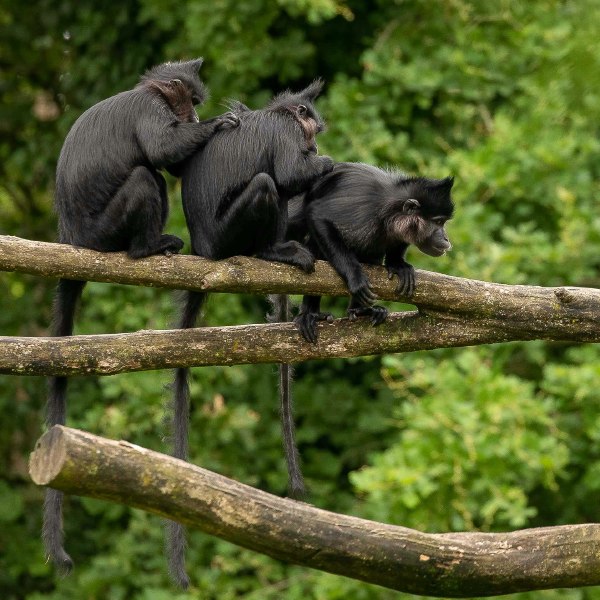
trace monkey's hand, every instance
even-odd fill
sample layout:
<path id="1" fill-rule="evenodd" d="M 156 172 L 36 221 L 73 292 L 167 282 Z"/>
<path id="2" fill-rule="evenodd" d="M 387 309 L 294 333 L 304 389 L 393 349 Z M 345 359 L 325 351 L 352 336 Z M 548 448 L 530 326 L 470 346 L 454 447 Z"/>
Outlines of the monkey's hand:
<path id="1" fill-rule="evenodd" d="M 312 312 L 301 312 L 294 318 L 294 322 L 300 331 L 305 340 L 310 343 L 316 344 L 318 337 L 318 332 L 317 325 L 319 321 L 325 321 L 329 323 L 332 323 L 334 319 L 332 313 L 320 312 L 316 313 Z"/>
<path id="2" fill-rule="evenodd" d="M 240 119 L 235 113 L 231 112 L 227 112 L 217 117 L 218 121 L 216 126 L 216 130 L 229 129 L 238 127 L 240 124 Z"/>
<path id="3" fill-rule="evenodd" d="M 392 279 L 395 273 L 399 279 L 399 283 L 396 290 L 398 294 L 411 297 L 415 289 L 415 272 L 414 267 L 403 259 L 402 261 L 395 264 L 387 264 L 386 266 L 388 273 L 388 279 Z"/>
<path id="4" fill-rule="evenodd" d="M 325 175 L 329 173 L 333 170 L 335 163 L 331 157 L 327 156 L 320 156 L 321 161 L 322 171 L 321 175 Z"/>
<path id="5" fill-rule="evenodd" d="M 382 306 L 375 305 L 370 307 L 349 308 L 347 312 L 350 320 L 355 320 L 359 317 L 364 316 L 370 316 L 370 320 L 373 326 L 381 325 L 387 318 L 389 313 L 387 309 Z"/>

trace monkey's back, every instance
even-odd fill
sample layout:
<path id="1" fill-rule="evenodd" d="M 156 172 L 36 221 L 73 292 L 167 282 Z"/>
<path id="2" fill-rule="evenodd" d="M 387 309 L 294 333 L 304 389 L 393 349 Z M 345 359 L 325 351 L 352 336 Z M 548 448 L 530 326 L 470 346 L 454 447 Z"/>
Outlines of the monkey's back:
<path id="1" fill-rule="evenodd" d="M 198 253 L 203 241 L 210 241 L 213 237 L 219 235 L 217 217 L 218 212 L 241 193 L 258 173 L 266 173 L 275 180 L 274 166 L 275 136 L 282 117 L 268 110 L 243 111 L 239 115 L 241 123 L 239 127 L 219 131 L 208 141 L 204 147 L 189 158 L 185 163 L 182 174 L 182 198 L 184 210 L 194 248 Z"/>
<path id="2" fill-rule="evenodd" d="M 136 128 L 138 116 L 148 101 L 136 90 L 129 90 L 104 100 L 87 109 L 75 122 L 66 137 L 57 163 L 55 197 L 55 206 L 59 219 L 59 236 L 61 241 L 78 243 L 76 227 L 78 223 L 85 228 L 85 222 L 101 212 L 116 192 L 123 184 L 135 166 L 145 164 L 145 159 L 136 138 Z"/>
<path id="3" fill-rule="evenodd" d="M 398 174 L 370 165 L 359 163 L 337 163 L 332 171 L 316 182 L 307 195 L 305 202 L 307 218 L 335 223 L 336 228 L 346 243 L 356 251 L 358 257 L 365 262 L 380 262 L 385 254 L 385 233 L 381 216 L 386 200 L 393 192 L 394 182 Z"/>

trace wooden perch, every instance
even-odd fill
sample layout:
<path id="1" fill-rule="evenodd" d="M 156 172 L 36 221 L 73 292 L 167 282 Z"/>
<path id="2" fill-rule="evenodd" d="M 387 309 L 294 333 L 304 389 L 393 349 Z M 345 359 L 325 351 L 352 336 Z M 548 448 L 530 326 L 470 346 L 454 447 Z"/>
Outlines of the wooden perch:
<path id="1" fill-rule="evenodd" d="M 552 588 L 600 585 L 600 524 L 588 524 L 539 528 L 506 533 L 467 533 L 431 534 L 329 512 L 301 502 L 277 497 L 177 459 L 124 442 L 113 441 L 71 428 L 56 426 L 39 439 L 30 459 L 30 473 L 34 482 L 74 494 L 118 502 L 168 518 L 277 559 L 353 578 L 409 593 L 450 597 L 486 596 Z"/>
<path id="2" fill-rule="evenodd" d="M 551 288 L 504 285 L 417 271 L 417 286 L 413 298 L 399 297 L 383 267 L 366 267 L 374 289 L 382 299 L 410 301 L 419 307 L 419 312 L 397 313 L 379 328 L 373 328 L 364 318 L 355 323 L 342 318 L 333 324 L 321 324 L 318 345 L 307 344 L 292 324 L 255 325 L 201 328 L 182 331 L 142 331 L 137 333 L 50 338 L 0 337 L 0 373 L 22 375 L 114 374 L 124 372 L 179 367 L 274 362 L 297 362 L 311 359 L 355 356 L 534 339 L 586 342 L 600 342 L 600 290 L 584 288 Z M 134 261 L 119 253 L 101 253 L 64 245 L 28 241 L 0 235 L 0 268 L 44 275 L 220 292 L 293 293 L 340 295 L 347 293 L 342 281 L 327 263 L 319 261 L 314 274 L 307 275 L 292 267 L 245 257 L 238 257 L 216 262 L 192 256 L 153 257 Z"/>

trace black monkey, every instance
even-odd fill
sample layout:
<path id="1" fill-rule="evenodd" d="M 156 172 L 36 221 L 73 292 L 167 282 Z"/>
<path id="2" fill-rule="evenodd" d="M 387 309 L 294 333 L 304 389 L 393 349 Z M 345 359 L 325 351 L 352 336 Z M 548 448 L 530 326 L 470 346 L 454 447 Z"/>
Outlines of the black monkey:
<path id="1" fill-rule="evenodd" d="M 231 108 L 240 114 L 240 128 L 217 133 L 201 150 L 190 157 L 182 166 L 182 198 L 194 254 L 214 259 L 221 259 L 236 255 L 255 256 L 264 259 L 292 264 L 310 273 L 314 267 L 314 259 L 311 253 L 297 241 L 284 241 L 287 224 L 287 201 L 293 196 L 306 190 L 313 182 L 333 168 L 332 158 L 317 155 L 315 137 L 325 126 L 312 104 L 322 88 L 322 82 L 317 80 L 299 93 L 287 91 L 277 95 L 264 109 L 250 110 L 241 103 L 232 103 Z M 174 457 L 188 459 L 187 434 L 189 408 L 188 368 L 179 368 L 175 374 L 173 417 Z M 170 572 L 175 581 L 184 588 L 189 585 L 184 558 L 185 532 L 181 525 L 169 521 L 167 548 Z M 206 293 L 188 292 L 179 327 L 190 328 L 194 326 L 199 312 L 207 297 Z"/>
<path id="2" fill-rule="evenodd" d="M 198 74 L 202 58 L 187 62 L 164 63 L 147 71 L 134 89 L 117 94 L 94 105 L 79 117 L 66 137 L 57 165 L 55 203 L 58 219 L 60 242 L 102 251 L 126 251 L 131 258 L 139 258 L 151 255 L 177 253 L 184 243 L 177 236 L 161 234 L 169 211 L 165 180 L 158 170 L 181 161 L 206 142 L 218 130 L 239 125 L 239 120 L 232 112 L 200 123 L 193 106 L 204 101 L 206 93 Z M 62 512 L 63 493 L 50 489 L 45 493 L 43 538 L 47 555 L 61 573 L 69 573 L 73 563 L 63 547 Z M 53 336 L 67 336 L 72 334 L 75 308 L 86 282 L 60 279 L 54 306 Z M 66 377 L 51 378 L 47 408 L 47 425 L 64 424 L 66 416 Z"/>
<path id="3" fill-rule="evenodd" d="M 415 286 L 414 269 L 404 258 L 411 243 L 430 256 L 440 256 L 452 248 L 444 228 L 446 221 L 453 217 L 454 205 L 450 197 L 454 178 L 436 179 L 414 177 L 360 163 L 338 163 L 330 173 L 319 179 L 305 195 L 294 198 L 289 204 L 289 217 L 288 238 L 303 239 L 308 234 L 308 247 L 317 257 L 329 261 L 345 282 L 352 296 L 348 310 L 349 317 L 369 316 L 374 326 L 387 319 L 388 309 L 373 304 L 376 299 L 360 263 L 381 264 L 383 260 L 391 280 L 394 274 L 399 277 L 398 293 L 411 296 Z M 317 343 L 317 321 L 333 319 L 330 314 L 320 312 L 320 296 L 305 296 L 299 313 L 295 320 L 304 338 L 311 343 Z"/>

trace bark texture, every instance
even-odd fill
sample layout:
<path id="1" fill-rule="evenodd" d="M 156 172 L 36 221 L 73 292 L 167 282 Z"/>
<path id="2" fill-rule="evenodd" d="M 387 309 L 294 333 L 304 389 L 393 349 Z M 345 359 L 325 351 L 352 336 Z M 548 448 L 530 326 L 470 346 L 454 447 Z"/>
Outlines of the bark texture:
<path id="1" fill-rule="evenodd" d="M 535 339 L 557 341 L 600 342 L 600 289 L 562 287 L 512 286 L 453 277 L 418 270 L 416 290 L 411 299 L 397 294 L 383 267 L 365 267 L 376 293 L 383 299 L 410 302 L 419 310 L 394 314 L 381 327 L 373 328 L 364 318 L 354 322 L 339 318 L 333 324 L 321 323 L 318 345 L 307 344 L 292 324 L 250 325 L 231 327 L 211 327 L 178 331 L 145 331 L 123 334 L 50 338 L 0 337 L 0 373 L 22 375 L 114 374 L 123 372 L 180 367 L 272 362 L 295 362 L 321 358 L 345 357 Z M 153 257 L 140 260 L 128 259 L 123 253 L 101 253 L 65 245 L 36 242 L 0 235 L 0 268 L 47 276 L 219 292 L 292 293 L 343 295 L 347 293 L 342 281 L 327 263 L 319 261 L 314 274 L 307 275 L 293 267 L 246 257 L 236 257 L 217 262 L 191 256 Z"/>
<path id="2" fill-rule="evenodd" d="M 279 559 L 415 594 L 454 597 L 486 596 L 550 588 L 600 585 L 600 524 L 588 524 L 542 528 L 503 533 L 470 533 L 430 534 L 325 511 L 302 502 L 277 497 L 177 459 L 124 442 L 112 441 L 70 428 L 55 426 L 38 441 L 30 459 L 30 474 L 35 483 L 71 493 L 127 504 L 202 530 L 236 544 Z"/>

